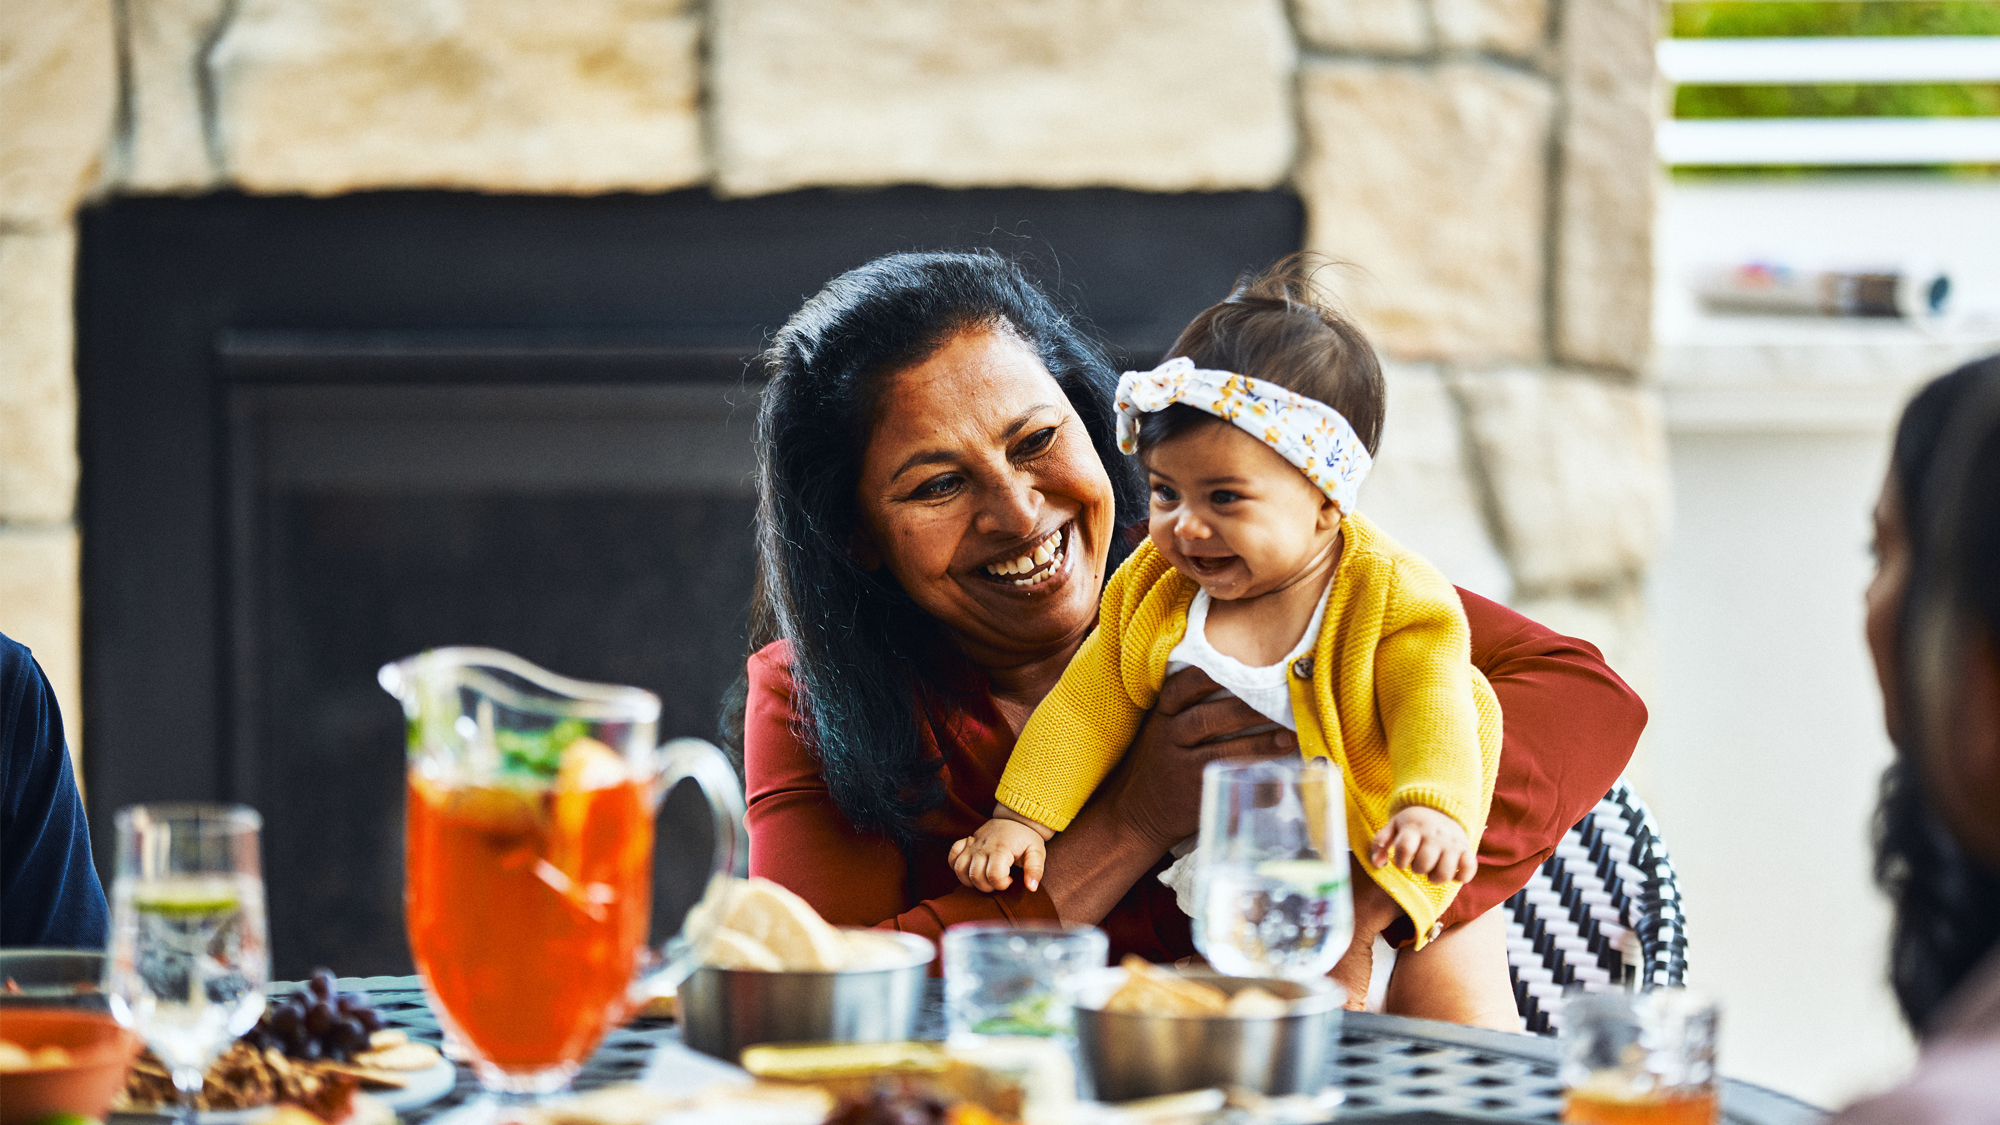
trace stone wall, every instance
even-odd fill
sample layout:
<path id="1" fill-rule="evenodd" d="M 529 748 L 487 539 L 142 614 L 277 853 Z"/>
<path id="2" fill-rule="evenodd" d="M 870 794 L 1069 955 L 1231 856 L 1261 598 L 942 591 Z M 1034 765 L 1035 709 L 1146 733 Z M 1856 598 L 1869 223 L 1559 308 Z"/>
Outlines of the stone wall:
<path id="1" fill-rule="evenodd" d="M 119 89 L 111 0 L 11 0 L 0 8 L 0 159 L 0 631 L 30 646 L 51 680 L 73 735 L 80 724 L 79 543 L 72 517 L 77 476 L 72 285 L 74 258 L 73 212 L 81 197 L 99 187 Z"/>
<path id="2" fill-rule="evenodd" d="M 1652 0 L 1009 0 L 425 0 L 11 0 L 0 16 L 0 294 L 0 628 L 33 644 L 75 714 L 78 660 L 71 284 L 74 208 L 95 193 L 199 192 L 219 187 L 315 195 L 397 186 L 580 194 L 703 186 L 745 196 L 815 185 L 1110 186 L 1157 192 L 1293 187 L 1308 207 L 1310 247 L 1338 261 L 1333 284 L 1390 360 L 1392 407 L 1380 467 L 1364 501 L 1388 526 L 1460 580 L 1603 644 L 1616 666 L 1649 680 L 1639 582 L 1659 546 L 1668 507 L 1662 420 L 1647 381 L 1654 193 Z"/>

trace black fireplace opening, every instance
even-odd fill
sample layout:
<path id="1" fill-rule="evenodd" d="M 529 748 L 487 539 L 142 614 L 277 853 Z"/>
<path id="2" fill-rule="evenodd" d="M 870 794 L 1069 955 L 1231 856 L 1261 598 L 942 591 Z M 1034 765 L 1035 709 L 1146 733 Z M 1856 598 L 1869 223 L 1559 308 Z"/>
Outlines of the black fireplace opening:
<path id="1" fill-rule="evenodd" d="M 111 813 L 140 800 L 238 800 L 261 810 L 275 974 L 293 980 L 320 964 L 354 976 L 410 971 L 402 923 L 402 727 L 399 708 L 374 682 L 381 663 L 443 644 L 493 645 L 570 676 L 642 686 L 663 697 L 662 736 L 715 737 L 723 693 L 741 672 L 753 567 L 755 352 L 801 301 L 837 273 L 890 250 L 991 246 L 1011 255 L 1080 315 L 1120 361 L 1152 363 L 1190 316 L 1226 292 L 1233 278 L 1299 247 L 1304 225 L 1298 201 L 1285 193 L 1158 195 L 1112 191 L 954 191 L 905 188 L 718 201 L 704 192 L 580 199 L 385 192 L 324 199 L 216 196 L 110 199 L 82 215 L 77 290 L 83 533 L 85 777 L 99 869 L 111 878 Z M 656 928 L 670 931 L 697 893 L 711 828 L 692 793 L 676 793 L 662 810 Z"/>

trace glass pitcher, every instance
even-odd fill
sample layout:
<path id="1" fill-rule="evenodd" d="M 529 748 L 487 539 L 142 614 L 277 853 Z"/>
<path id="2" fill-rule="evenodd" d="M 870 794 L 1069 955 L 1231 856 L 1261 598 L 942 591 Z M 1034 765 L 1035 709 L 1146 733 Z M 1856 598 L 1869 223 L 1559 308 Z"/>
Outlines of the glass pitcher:
<path id="1" fill-rule="evenodd" d="M 500 650 L 457 647 L 427 651 L 381 667 L 378 680 L 405 708 L 408 746 L 406 915 L 412 955 L 439 1020 L 465 1049 L 481 1084 L 493 1095 L 540 1095 L 563 1089 L 640 992 L 668 992 L 693 969 L 708 935 L 696 931 L 720 911 L 697 907 L 655 964 L 648 948 L 655 814 L 665 794 L 683 779 L 695 780 L 709 805 L 717 836 L 703 906 L 726 894 L 729 876 L 748 863 L 741 793 L 734 771 L 715 747 L 691 738 L 656 746 L 661 700 L 643 689 L 570 680 Z"/>

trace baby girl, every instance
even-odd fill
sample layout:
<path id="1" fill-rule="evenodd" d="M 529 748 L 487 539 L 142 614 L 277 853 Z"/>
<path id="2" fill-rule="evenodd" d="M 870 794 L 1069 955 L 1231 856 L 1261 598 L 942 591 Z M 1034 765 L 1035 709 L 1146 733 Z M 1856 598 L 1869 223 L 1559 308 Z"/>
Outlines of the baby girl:
<path id="1" fill-rule="evenodd" d="M 1415 923 L 1413 953 L 1425 950 L 1458 886 L 1472 877 L 1500 754 L 1501 716 L 1491 689 L 1470 662 L 1469 630 L 1454 589 L 1439 572 L 1354 511 L 1384 417 L 1384 383 L 1374 352 L 1356 329 L 1318 299 L 1297 260 L 1287 260 L 1195 318 L 1158 369 L 1124 374 L 1116 402 L 1121 450 L 1138 455 L 1151 483 L 1149 538 L 1109 580 L 1096 628 L 1024 728 L 1000 782 L 994 818 L 954 846 L 949 859 L 962 882 L 988 891 L 1009 887 L 1017 864 L 1031 890 L 1041 877 L 1047 840 L 1067 825 L 1128 746 L 1168 675 L 1194 665 L 1270 720 L 1297 733 L 1301 754 L 1331 758 L 1345 776 L 1350 844 L 1365 869 Z M 1504 950 L 1463 951 L 1466 972 L 1505 971 Z"/>

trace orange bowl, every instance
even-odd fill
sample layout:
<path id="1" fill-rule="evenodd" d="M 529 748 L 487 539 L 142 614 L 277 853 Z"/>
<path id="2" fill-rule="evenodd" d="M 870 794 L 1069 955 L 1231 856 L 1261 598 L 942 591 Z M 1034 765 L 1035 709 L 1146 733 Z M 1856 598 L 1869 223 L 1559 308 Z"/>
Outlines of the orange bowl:
<path id="1" fill-rule="evenodd" d="M 25 1069 L 0 1070 L 0 1125 L 29 1125 L 54 1113 L 73 1113 L 102 1120 L 124 1083 L 130 1064 L 142 1046 L 140 1038 L 104 1014 L 80 1009 L 0 1009 L 0 1038 L 33 1053 L 39 1048 L 60 1047 L 70 1055 L 67 1065 L 31 1066 Z"/>

